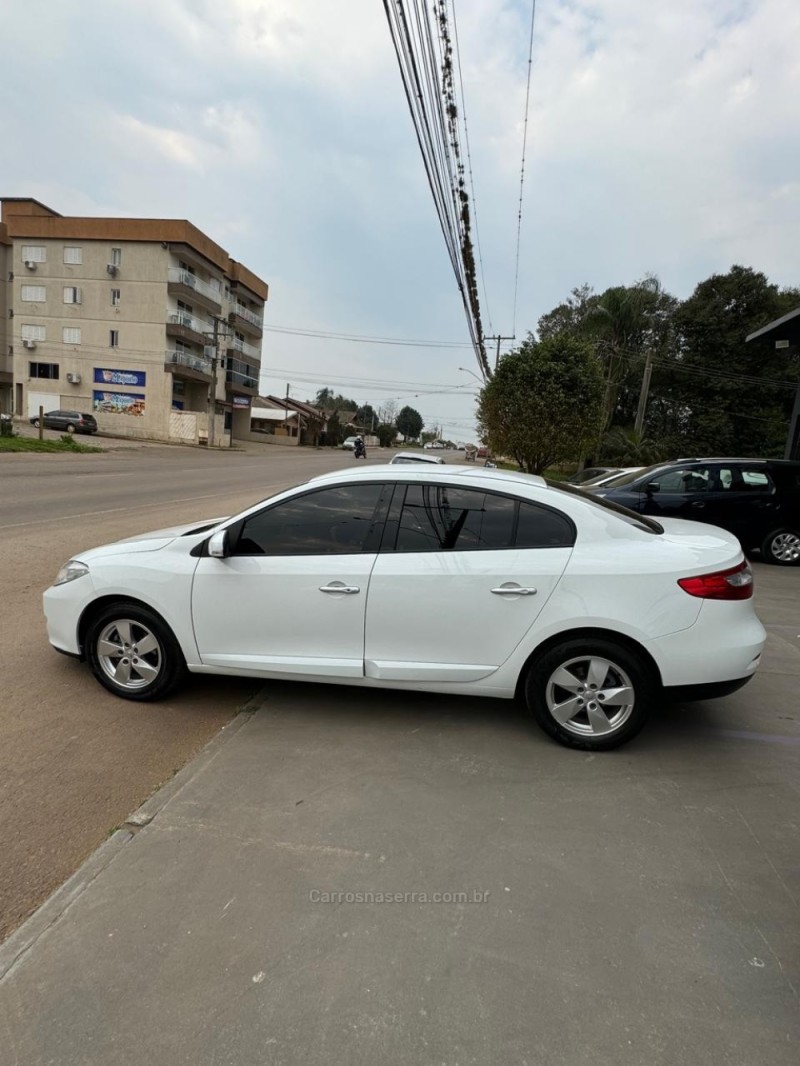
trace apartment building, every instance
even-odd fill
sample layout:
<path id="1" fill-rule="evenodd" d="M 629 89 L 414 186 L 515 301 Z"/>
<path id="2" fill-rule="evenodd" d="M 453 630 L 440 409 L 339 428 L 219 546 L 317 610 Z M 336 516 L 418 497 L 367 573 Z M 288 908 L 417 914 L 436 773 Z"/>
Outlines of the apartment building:
<path id="1" fill-rule="evenodd" d="M 258 394 L 264 307 L 269 286 L 188 221 L 172 219 L 65 217 L 31 198 L 5 198 L 0 203 L 0 410 L 27 419 L 40 410 L 68 409 L 94 413 L 101 431 L 146 439 L 224 445 L 249 435 L 251 400 Z"/>

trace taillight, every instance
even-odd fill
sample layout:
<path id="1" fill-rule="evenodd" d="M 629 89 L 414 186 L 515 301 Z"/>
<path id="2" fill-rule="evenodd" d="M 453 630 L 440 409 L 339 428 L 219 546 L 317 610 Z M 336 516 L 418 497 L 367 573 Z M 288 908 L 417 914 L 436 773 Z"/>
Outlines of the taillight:
<path id="1" fill-rule="evenodd" d="M 753 597 L 753 574 L 748 562 L 742 562 L 739 566 L 717 572 L 679 579 L 678 584 L 689 594 L 696 597 L 720 600 L 743 600 Z"/>

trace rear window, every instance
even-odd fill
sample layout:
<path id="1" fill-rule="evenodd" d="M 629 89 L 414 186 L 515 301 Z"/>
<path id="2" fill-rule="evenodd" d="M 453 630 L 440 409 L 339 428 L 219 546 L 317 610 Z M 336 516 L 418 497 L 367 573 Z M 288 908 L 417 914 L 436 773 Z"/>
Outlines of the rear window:
<path id="1" fill-rule="evenodd" d="M 656 521 L 650 517 L 641 515 L 604 498 L 590 495 L 577 487 L 545 479 L 549 487 L 568 494 L 579 497 L 583 501 L 591 506 L 612 512 L 618 517 L 630 525 L 643 531 L 659 535 L 664 533 L 663 527 Z"/>

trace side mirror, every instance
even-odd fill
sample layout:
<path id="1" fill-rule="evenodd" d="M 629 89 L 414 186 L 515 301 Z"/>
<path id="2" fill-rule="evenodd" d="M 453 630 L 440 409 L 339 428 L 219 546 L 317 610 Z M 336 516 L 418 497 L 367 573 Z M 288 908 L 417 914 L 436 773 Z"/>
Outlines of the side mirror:
<path id="1" fill-rule="evenodd" d="M 660 485 L 656 482 L 650 482 L 645 485 L 644 490 L 648 495 L 657 494 L 660 490 Z"/>
<path id="2" fill-rule="evenodd" d="M 208 541 L 208 556 L 216 558 L 223 558 L 227 557 L 229 553 L 228 546 L 228 537 L 227 530 L 222 530 L 212 535 Z"/>

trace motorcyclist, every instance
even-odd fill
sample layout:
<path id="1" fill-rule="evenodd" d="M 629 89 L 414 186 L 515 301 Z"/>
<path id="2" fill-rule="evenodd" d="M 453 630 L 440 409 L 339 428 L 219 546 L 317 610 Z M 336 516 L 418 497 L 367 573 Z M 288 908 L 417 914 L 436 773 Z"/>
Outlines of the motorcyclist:
<path id="1" fill-rule="evenodd" d="M 362 436 L 357 435 L 354 444 L 354 456 L 356 459 L 361 458 L 366 458 L 366 449 Z"/>

